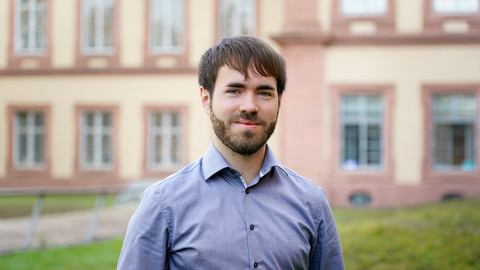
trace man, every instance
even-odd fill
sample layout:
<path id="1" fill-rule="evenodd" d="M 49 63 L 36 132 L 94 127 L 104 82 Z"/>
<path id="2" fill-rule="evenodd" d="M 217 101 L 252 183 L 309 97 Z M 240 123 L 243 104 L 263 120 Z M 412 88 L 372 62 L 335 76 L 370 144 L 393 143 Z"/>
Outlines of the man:
<path id="1" fill-rule="evenodd" d="M 282 57 L 264 42 L 252 37 L 236 37 L 223 40 L 208 50 L 202 57 L 198 70 L 201 102 L 212 123 L 214 133 L 212 143 L 204 156 L 173 175 L 147 189 L 137 210 L 130 221 L 118 265 L 118 269 L 303 269 L 344 269 L 339 239 L 334 219 L 323 190 L 280 164 L 266 143 L 275 128 L 286 80 L 285 63 Z"/>

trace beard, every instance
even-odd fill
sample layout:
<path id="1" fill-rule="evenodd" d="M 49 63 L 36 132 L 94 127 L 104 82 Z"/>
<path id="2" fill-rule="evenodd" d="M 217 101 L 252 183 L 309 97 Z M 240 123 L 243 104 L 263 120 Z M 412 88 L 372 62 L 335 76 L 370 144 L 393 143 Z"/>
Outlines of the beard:
<path id="1" fill-rule="evenodd" d="M 214 132 L 221 142 L 235 153 L 245 156 L 249 156 L 260 150 L 266 143 L 275 130 L 277 118 L 272 122 L 268 123 L 263 119 L 259 118 L 256 114 L 250 114 L 241 112 L 232 116 L 228 121 L 224 121 L 217 118 L 212 109 L 211 109 L 210 118 Z M 263 127 L 260 135 L 251 130 L 240 131 L 236 134 L 232 132 L 231 125 L 239 120 L 243 120 L 254 121 Z"/>

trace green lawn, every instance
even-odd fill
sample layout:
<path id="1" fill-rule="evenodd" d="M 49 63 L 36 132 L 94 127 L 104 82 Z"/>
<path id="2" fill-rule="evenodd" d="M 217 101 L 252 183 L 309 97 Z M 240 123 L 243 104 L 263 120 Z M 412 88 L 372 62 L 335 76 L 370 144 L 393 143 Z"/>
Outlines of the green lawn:
<path id="1" fill-rule="evenodd" d="M 347 270 L 378 270 L 383 269 L 394 270 L 398 269 L 417 270 L 465 269 L 474 270 L 480 270 L 480 199 L 475 200 L 457 200 L 419 207 L 396 209 L 334 209 L 339 229 L 346 266 Z M 99 269 L 115 269 L 116 263 L 121 248 L 122 238 L 111 241 L 85 246 L 34 252 L 18 253 L 0 257 L 0 269 L 86 269 L 90 270 Z"/>
<path id="2" fill-rule="evenodd" d="M 92 209 L 95 205 L 98 195 L 49 195 L 44 197 L 44 200 L 41 214 L 64 212 L 75 210 L 88 209 Z M 0 196 L 0 219 L 3 218 L 26 216 L 30 215 L 37 199 L 37 196 Z M 105 202 L 105 206 L 114 205 L 115 195 L 107 195 Z"/>
<path id="3" fill-rule="evenodd" d="M 335 210 L 346 265 L 346 269 L 386 269 L 390 270 L 419 269 L 459 269 L 480 270 L 480 200 L 476 200 L 455 200 L 432 205 L 401 209 L 367 210 Z"/>

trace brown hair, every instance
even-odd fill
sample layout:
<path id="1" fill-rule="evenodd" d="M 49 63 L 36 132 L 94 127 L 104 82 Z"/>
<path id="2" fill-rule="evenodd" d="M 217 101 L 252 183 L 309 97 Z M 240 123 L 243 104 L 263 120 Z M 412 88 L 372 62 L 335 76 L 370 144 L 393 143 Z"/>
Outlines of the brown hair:
<path id="1" fill-rule="evenodd" d="M 201 58 L 198 68 L 198 80 L 200 85 L 212 95 L 219 69 L 224 66 L 227 66 L 242 73 L 247 79 L 249 70 L 256 75 L 268 76 L 272 76 L 276 79 L 277 85 L 277 90 L 279 97 L 285 89 L 286 79 L 285 61 L 282 56 L 275 51 L 272 47 L 262 40 L 253 37 L 243 36 L 229 38 L 225 38 L 205 52 Z"/>

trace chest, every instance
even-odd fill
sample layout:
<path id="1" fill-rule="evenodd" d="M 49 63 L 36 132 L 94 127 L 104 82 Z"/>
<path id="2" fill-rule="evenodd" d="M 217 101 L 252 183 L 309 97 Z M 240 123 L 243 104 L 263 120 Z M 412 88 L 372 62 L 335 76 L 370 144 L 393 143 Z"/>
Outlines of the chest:
<path id="1" fill-rule="evenodd" d="M 259 194 L 240 192 L 233 192 L 222 196 L 214 196 L 214 194 L 180 209 L 176 209 L 172 216 L 172 224 L 170 249 L 172 264 L 177 264 L 178 268 L 195 266 L 195 269 L 248 269 L 255 263 L 270 269 L 284 269 L 307 268 L 310 248 L 315 237 L 315 230 L 314 221 L 305 202 L 289 200 L 279 194 Z"/>

